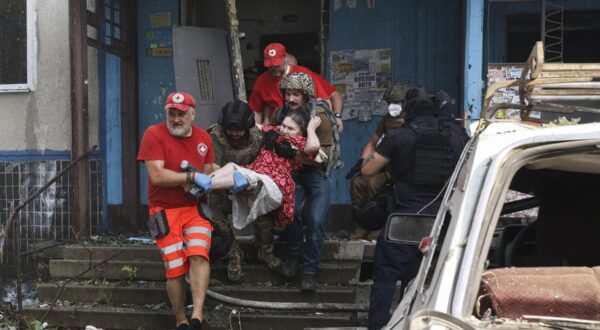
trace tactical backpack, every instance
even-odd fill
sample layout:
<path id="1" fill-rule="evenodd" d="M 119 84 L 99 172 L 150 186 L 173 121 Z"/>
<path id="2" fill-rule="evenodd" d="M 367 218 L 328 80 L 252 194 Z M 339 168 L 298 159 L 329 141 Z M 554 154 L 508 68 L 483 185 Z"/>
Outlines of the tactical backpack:
<path id="1" fill-rule="evenodd" d="M 328 103 L 324 100 L 320 98 L 315 99 L 310 99 L 308 105 L 311 116 L 315 116 L 321 113 L 325 113 L 331 124 L 332 128 L 332 145 L 328 148 L 327 157 L 327 165 L 325 169 L 325 174 L 328 178 L 332 169 L 339 169 L 344 165 L 341 159 L 341 149 L 337 121 L 335 116 Z"/>

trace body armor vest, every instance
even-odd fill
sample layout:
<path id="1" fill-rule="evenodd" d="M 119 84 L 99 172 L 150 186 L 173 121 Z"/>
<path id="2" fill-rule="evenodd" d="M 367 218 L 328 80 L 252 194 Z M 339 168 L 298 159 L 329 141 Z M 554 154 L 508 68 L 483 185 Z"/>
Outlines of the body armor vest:
<path id="1" fill-rule="evenodd" d="M 447 121 L 439 121 L 434 118 L 421 119 L 416 119 L 406 124 L 416 134 L 416 139 L 412 153 L 412 160 L 407 181 L 415 185 L 420 185 L 443 186 L 450 177 L 456 164 L 457 160 L 454 155 L 452 145 L 450 140 L 452 132 Z"/>
<path id="2" fill-rule="evenodd" d="M 216 141 L 223 147 L 223 164 L 219 165 L 224 165 L 230 162 L 240 165 L 248 165 L 254 161 L 263 143 L 263 134 L 255 127 L 248 130 L 248 143 L 235 149 L 228 141 L 224 131 L 220 125 L 217 124 L 212 126 L 208 129 L 209 133 L 216 138 Z"/>

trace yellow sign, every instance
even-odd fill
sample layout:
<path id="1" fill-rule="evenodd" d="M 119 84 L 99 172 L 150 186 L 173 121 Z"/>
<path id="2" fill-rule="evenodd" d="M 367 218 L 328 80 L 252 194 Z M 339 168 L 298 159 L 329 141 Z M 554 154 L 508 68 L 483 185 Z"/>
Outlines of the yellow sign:
<path id="1" fill-rule="evenodd" d="M 147 56 L 156 57 L 169 57 L 173 56 L 173 49 L 171 48 L 163 47 L 161 48 L 151 48 L 147 49 Z"/>
<path id="2" fill-rule="evenodd" d="M 151 14 L 151 27 L 155 28 L 158 27 L 166 27 L 171 26 L 171 13 L 169 12 L 163 12 L 159 13 L 155 13 Z"/>

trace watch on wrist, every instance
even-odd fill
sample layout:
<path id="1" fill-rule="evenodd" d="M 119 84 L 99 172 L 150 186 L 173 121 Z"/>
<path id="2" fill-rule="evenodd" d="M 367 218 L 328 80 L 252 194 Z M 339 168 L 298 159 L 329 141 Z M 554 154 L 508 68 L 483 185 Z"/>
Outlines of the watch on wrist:
<path id="1" fill-rule="evenodd" d="M 193 183 L 193 175 L 192 177 L 193 173 L 191 172 L 187 172 L 186 175 L 186 182 L 189 183 Z"/>
<path id="2" fill-rule="evenodd" d="M 335 115 L 334 116 L 337 118 L 342 118 L 342 113 L 341 112 L 337 112 L 333 114 Z"/>

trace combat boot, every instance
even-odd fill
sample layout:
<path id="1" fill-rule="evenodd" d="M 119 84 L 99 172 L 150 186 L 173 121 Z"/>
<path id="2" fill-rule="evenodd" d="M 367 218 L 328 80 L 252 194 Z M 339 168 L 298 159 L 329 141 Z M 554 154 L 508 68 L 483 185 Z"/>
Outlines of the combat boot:
<path id="1" fill-rule="evenodd" d="M 243 276 L 242 267 L 243 255 L 243 251 L 236 246 L 231 249 L 228 255 L 227 276 L 230 281 L 234 282 L 238 282 L 241 278 Z"/>
<path id="2" fill-rule="evenodd" d="M 369 232 L 368 233 L 366 236 L 367 240 L 372 241 L 376 241 L 378 238 L 380 231 L 381 230 L 377 230 Z"/>
<path id="3" fill-rule="evenodd" d="M 349 239 L 352 240 L 360 240 L 365 238 L 369 232 L 365 229 L 361 227 L 357 227 L 353 234 L 350 235 Z"/>
<path id="4" fill-rule="evenodd" d="M 288 278 L 292 278 L 295 274 L 290 271 L 282 260 L 274 255 L 273 250 L 274 247 L 272 243 L 271 245 L 258 247 L 258 259 L 262 262 L 266 264 L 268 268 L 281 276 Z"/>

